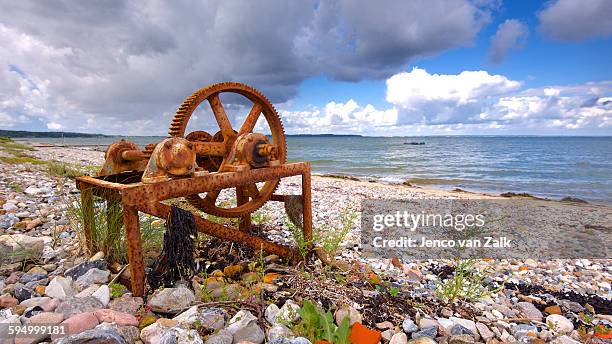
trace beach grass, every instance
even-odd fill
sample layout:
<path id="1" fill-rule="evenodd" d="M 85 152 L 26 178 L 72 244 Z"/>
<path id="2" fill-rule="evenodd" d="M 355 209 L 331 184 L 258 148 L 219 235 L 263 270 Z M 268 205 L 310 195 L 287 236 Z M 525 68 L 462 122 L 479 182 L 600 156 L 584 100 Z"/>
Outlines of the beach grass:
<path id="1" fill-rule="evenodd" d="M 125 241 L 125 230 L 123 224 L 123 213 L 121 204 L 104 202 L 100 199 L 96 198 L 94 202 L 93 212 L 89 213 L 84 208 L 80 197 L 70 197 L 68 204 L 68 209 L 67 213 L 72 229 L 76 231 L 81 239 L 80 241 L 84 246 L 85 240 L 85 223 L 91 224 L 91 228 L 92 252 L 88 254 L 93 254 L 99 251 L 103 251 L 108 261 L 112 262 L 127 263 L 127 244 Z M 140 218 L 141 236 L 141 240 L 143 251 L 150 253 L 157 252 L 161 249 L 163 242 L 163 235 L 165 228 L 164 222 L 150 215 L 143 214 Z"/>

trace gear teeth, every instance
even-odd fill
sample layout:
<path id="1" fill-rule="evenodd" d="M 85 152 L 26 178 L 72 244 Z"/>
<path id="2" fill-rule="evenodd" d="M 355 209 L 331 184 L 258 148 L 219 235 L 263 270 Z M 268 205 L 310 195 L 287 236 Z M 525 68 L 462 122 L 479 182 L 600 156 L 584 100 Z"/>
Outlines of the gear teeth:
<path id="1" fill-rule="evenodd" d="M 286 163 L 286 137 L 282 120 L 273 104 L 269 100 L 269 99 L 253 87 L 237 82 L 222 82 L 201 88 L 186 98 L 176 111 L 168 132 L 169 137 L 184 137 L 187 124 L 192 114 L 200 104 L 213 94 L 221 92 L 232 92 L 248 96 L 249 99 L 256 99 L 271 110 L 276 119 L 272 123 L 268 121 L 270 129 L 274 128 L 276 132 L 282 135 L 283 146 L 282 147 L 283 155 L 281 158 L 281 163 Z M 202 201 L 202 198 L 196 195 L 186 197 L 192 205 L 212 215 L 227 217 L 238 217 L 254 211 L 260 208 L 270 197 L 263 197 L 245 211 L 238 212 L 208 204 Z M 276 183 L 267 196 L 271 196 L 279 185 L 279 180 L 269 182 Z"/>

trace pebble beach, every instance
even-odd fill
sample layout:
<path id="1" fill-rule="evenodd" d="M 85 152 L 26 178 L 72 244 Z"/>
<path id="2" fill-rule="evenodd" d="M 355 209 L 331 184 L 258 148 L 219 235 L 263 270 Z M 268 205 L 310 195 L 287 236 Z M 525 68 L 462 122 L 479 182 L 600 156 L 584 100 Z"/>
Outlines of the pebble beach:
<path id="1" fill-rule="evenodd" d="M 44 145 L 18 150 L 33 161 L 15 162 L 16 150 L 0 151 L 0 157 L 10 158 L 0 161 L 0 324 L 61 324 L 66 326 L 67 335 L 49 334 L 12 338 L 0 335 L 2 343 L 122 343 L 311 343 L 300 330 L 303 323 L 299 312 L 308 300 L 332 314 L 336 328 L 348 317 L 352 335 L 363 343 L 584 343 L 610 343 L 612 323 L 612 259 L 542 260 L 531 259 L 479 260 L 470 262 L 469 271 L 488 290 L 478 298 L 443 299 L 440 292 L 456 274 L 458 261 L 432 260 L 365 259 L 359 250 L 360 234 L 359 209 L 363 199 L 413 200 L 422 199 L 507 199 L 496 195 L 441 190 L 405 185 L 392 185 L 331 177 L 313 176 L 312 184 L 314 228 L 321 228 L 322 235 L 343 225 L 341 216 L 348 208 L 357 214 L 334 257 L 351 268 L 334 272 L 315 259 L 311 267 L 289 266 L 273 256 L 266 256 L 257 271 L 257 258 L 239 254 L 232 262 L 215 263 L 211 252 L 203 259 L 207 265 L 219 267 L 174 286 L 153 291 L 144 298 L 134 297 L 121 285 L 130 279 L 123 265 L 109 261 L 104 252 L 86 252 L 77 226 L 68 211 L 78 194 L 74 179 L 50 174 L 45 163 L 51 161 L 86 170 L 104 163 L 104 153 L 95 150 Z M 271 202 L 258 210 L 257 230 L 262 236 L 283 244 L 293 244 L 293 238 L 282 204 Z M 534 209 L 545 208 L 551 219 L 580 218 L 589 213 L 611 214 L 609 205 L 526 199 Z M 276 192 L 282 194 L 299 194 L 300 178 L 292 177 L 283 180 Z M 601 230 L 609 234 L 611 226 L 608 222 Z"/>

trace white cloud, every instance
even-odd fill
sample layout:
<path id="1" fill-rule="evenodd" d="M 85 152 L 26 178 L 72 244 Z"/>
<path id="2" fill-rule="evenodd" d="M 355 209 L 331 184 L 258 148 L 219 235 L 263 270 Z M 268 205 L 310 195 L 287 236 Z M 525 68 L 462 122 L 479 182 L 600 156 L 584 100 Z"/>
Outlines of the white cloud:
<path id="1" fill-rule="evenodd" d="M 549 3 L 538 15 L 540 22 L 542 31 L 553 38 L 566 41 L 577 41 L 595 37 L 612 37 L 612 1 L 606 0 L 556 0 Z"/>
<path id="2" fill-rule="evenodd" d="M 157 0 L 94 2 L 44 2 L 23 0 L 3 5 L 0 16 L 0 111 L 42 119 L 42 123 L 53 122 L 63 125 L 67 130 L 133 134 L 162 134 L 167 130 L 168 120 L 161 114 L 173 112 L 183 99 L 199 88 L 218 81 L 241 81 L 255 86 L 276 103 L 286 102 L 296 95 L 301 82 L 307 78 L 323 74 L 335 79 L 358 80 L 365 78 L 385 78 L 398 71 L 415 58 L 432 55 L 471 43 L 489 18 L 489 8 L 483 4 L 476 5 L 468 0 L 440 0 L 435 7 L 428 1 L 392 2 L 383 7 L 370 1 L 318 0 L 281 2 L 273 1 L 192 1 L 166 2 Z M 95 117 L 95 126 L 89 123 Z M 147 128 L 136 127 L 145 123 Z M 10 70 L 13 65 L 19 72 Z"/>
<path id="3" fill-rule="evenodd" d="M 542 128 L 553 127 L 566 129 L 609 128 L 612 115 L 612 103 L 601 96 L 612 93 L 612 82 L 589 83 L 582 85 L 545 87 L 534 89 L 520 90 L 521 83 L 507 78 L 502 75 L 491 75 L 484 71 L 467 71 L 454 75 L 444 75 L 430 74 L 422 69 L 414 69 L 410 72 L 396 74 L 387 80 L 387 101 L 398 109 L 398 125 L 404 124 L 443 125 L 447 126 L 472 124 L 480 127 L 517 129 L 522 128 Z"/>
<path id="4" fill-rule="evenodd" d="M 390 107 L 383 109 L 377 108 L 370 104 L 364 106 L 352 99 L 346 102 L 329 102 L 322 108 L 311 106 L 301 111 L 279 111 L 288 133 L 320 133 L 380 135 L 445 134 L 459 133 L 463 134 L 507 132 L 514 133 L 535 133 L 542 132 L 566 133 L 577 130 L 607 131 L 612 125 L 612 81 L 565 86 L 554 86 L 526 89 L 521 89 L 521 83 L 501 75 L 492 75 L 485 71 L 467 71 L 457 74 L 445 75 L 431 74 L 423 69 L 416 68 L 409 72 L 399 73 L 387 79 L 387 97 Z"/>
<path id="5" fill-rule="evenodd" d="M 59 130 L 63 128 L 64 127 L 60 124 L 55 122 L 50 122 L 46 124 L 46 125 L 49 130 Z"/>
<path id="6" fill-rule="evenodd" d="M 517 81 L 511 80 L 501 75 L 491 75 L 485 71 L 465 71 L 455 75 L 448 75 L 430 74 L 424 69 L 415 68 L 410 72 L 399 73 L 387 79 L 386 100 L 397 108 L 399 112 L 398 124 L 424 123 L 429 124 L 437 124 L 453 122 L 457 123 L 467 121 L 472 117 L 480 113 L 483 105 L 490 101 L 491 97 L 502 95 L 519 88 L 521 84 Z"/>
<path id="7" fill-rule="evenodd" d="M 369 135 L 376 132 L 383 131 L 387 128 L 395 125 L 397 121 L 397 111 L 394 107 L 386 110 L 379 110 L 370 104 L 363 106 L 359 105 L 355 100 L 351 99 L 345 103 L 337 102 L 330 102 L 322 109 L 314 107 L 304 111 L 281 111 L 281 116 L 285 127 L 292 133 L 348 133 Z"/>
<path id="8" fill-rule="evenodd" d="M 490 58 L 491 62 L 498 64 L 504 60 L 511 49 L 520 48 L 524 45 L 528 34 L 528 26 L 515 19 L 510 19 L 501 24 L 500 24 L 495 35 L 491 39 Z"/>

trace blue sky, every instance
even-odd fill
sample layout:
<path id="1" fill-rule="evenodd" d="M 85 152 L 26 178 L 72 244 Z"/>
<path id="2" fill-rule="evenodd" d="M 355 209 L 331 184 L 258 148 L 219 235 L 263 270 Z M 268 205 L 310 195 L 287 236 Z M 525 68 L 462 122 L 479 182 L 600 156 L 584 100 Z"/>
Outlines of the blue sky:
<path id="1" fill-rule="evenodd" d="M 421 58 L 405 65 L 404 70 L 417 66 L 437 74 L 457 74 L 465 70 L 486 70 L 493 74 L 501 74 L 515 80 L 522 80 L 526 87 L 543 87 L 553 85 L 565 85 L 580 84 L 592 81 L 601 81 L 612 80 L 612 70 L 610 62 L 612 58 L 612 41 L 611 36 L 590 38 L 576 42 L 552 39 L 542 34 L 538 28 L 539 22 L 536 14 L 544 7 L 545 1 L 511 1 L 504 3 L 488 25 L 478 33 L 476 40 L 468 46 L 454 49 L 429 57 Z M 310 104 L 323 105 L 330 101 L 347 101 L 352 98 L 380 107 L 385 105 L 385 80 L 366 80 L 358 82 L 338 82 L 321 75 L 306 79 L 300 86 L 299 96 L 295 100 L 294 108 L 298 108 Z M 529 36 L 523 47 L 510 52 L 506 59 L 500 64 L 491 63 L 488 58 L 491 38 L 502 23 L 508 19 L 519 19 L 529 27 Z"/>
<path id="2" fill-rule="evenodd" d="M 608 61 L 612 56 L 612 1 L 602 0 L 501 1 L 487 0 L 388 1 L 384 3 L 346 0 L 289 2 L 261 1 L 208 2 L 184 0 L 171 3 L 149 0 L 147 6 L 135 6 L 122 2 L 100 4 L 66 1 L 59 5 L 30 1 L 9 4 L 0 16 L 0 82 L 0 128 L 37 131 L 56 130 L 133 135 L 164 135 L 171 115 L 183 99 L 199 88 L 218 81 L 241 81 L 260 89 L 274 102 L 289 133 L 325 133 L 375 135 L 500 134 L 583 135 L 612 135 L 612 77 Z M 208 108 L 200 108 L 189 126 L 211 131 L 217 130 Z M 238 125 L 249 105 L 241 103 L 227 104 L 233 124 Z M 256 129 L 266 131 L 263 122 Z"/>

